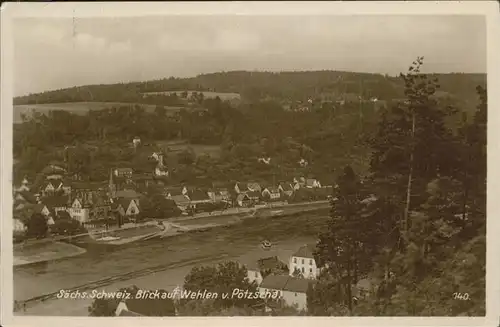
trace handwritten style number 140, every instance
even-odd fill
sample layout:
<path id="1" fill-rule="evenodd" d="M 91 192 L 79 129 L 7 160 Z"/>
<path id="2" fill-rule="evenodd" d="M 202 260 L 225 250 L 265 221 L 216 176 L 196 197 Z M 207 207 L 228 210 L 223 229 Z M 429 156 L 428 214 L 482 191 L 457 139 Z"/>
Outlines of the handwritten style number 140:
<path id="1" fill-rule="evenodd" d="M 459 293 L 455 292 L 454 294 L 453 292 L 453 299 L 457 300 L 461 300 L 466 301 L 470 299 L 470 297 L 468 293 Z"/>

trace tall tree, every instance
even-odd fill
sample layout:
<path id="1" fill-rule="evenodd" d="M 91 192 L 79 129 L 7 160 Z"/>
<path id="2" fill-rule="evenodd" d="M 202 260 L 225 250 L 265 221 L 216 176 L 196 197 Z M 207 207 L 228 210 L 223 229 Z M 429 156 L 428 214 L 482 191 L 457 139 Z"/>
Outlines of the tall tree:
<path id="1" fill-rule="evenodd" d="M 333 274 L 339 283 L 344 287 L 346 296 L 344 300 L 352 313 L 352 298 L 351 289 L 353 284 L 356 283 L 359 275 L 360 262 L 365 260 L 365 244 L 367 244 L 367 236 L 364 219 L 361 212 L 364 195 L 362 184 L 350 166 L 345 166 L 343 175 L 338 178 L 336 191 L 334 196 L 335 200 L 332 200 L 331 219 L 329 225 L 328 231 L 320 235 L 317 247 L 317 261 L 320 266 L 328 267 L 329 272 Z"/>

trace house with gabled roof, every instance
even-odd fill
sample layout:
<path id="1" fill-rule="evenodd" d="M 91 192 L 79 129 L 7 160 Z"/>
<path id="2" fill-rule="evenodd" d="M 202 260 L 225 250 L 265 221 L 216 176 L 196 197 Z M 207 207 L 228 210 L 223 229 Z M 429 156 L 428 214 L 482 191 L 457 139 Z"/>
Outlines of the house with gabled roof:
<path id="1" fill-rule="evenodd" d="M 262 190 L 262 188 L 260 184 L 256 182 L 252 182 L 246 183 L 237 182 L 234 187 L 234 191 L 235 190 L 237 194 L 244 193 L 250 191 L 257 191 L 261 192 Z"/>
<path id="2" fill-rule="evenodd" d="M 212 202 L 216 203 L 217 202 L 230 202 L 231 200 L 231 196 L 229 192 L 226 188 L 212 188 L 207 191 L 207 195 L 208 195 Z"/>
<path id="3" fill-rule="evenodd" d="M 62 188 L 63 184 L 61 180 L 46 180 L 42 185 L 41 190 L 43 194 L 53 194 L 56 192 L 61 190 L 62 192 Z"/>
<path id="4" fill-rule="evenodd" d="M 68 208 L 67 211 L 71 217 L 71 218 L 76 220 L 82 223 L 89 221 L 90 217 L 90 211 L 91 207 L 89 203 L 84 202 L 82 198 L 75 198 L 71 200 L 71 204 Z"/>
<path id="5" fill-rule="evenodd" d="M 259 287 L 259 292 L 264 299 L 267 294 L 277 292 L 280 294 L 279 298 L 280 302 L 288 306 L 296 307 L 299 311 L 307 310 L 307 294 L 308 288 L 315 282 L 308 279 L 298 278 L 286 275 L 270 275 L 265 277 Z"/>
<path id="6" fill-rule="evenodd" d="M 168 199 L 172 199 L 172 197 L 182 195 L 186 195 L 188 194 L 188 190 L 187 187 L 183 186 L 179 187 L 168 187 L 163 190 L 163 195 Z"/>
<path id="7" fill-rule="evenodd" d="M 237 195 L 236 199 L 236 203 L 241 207 L 250 207 L 253 202 L 248 196 L 246 193 L 241 193 Z"/>
<path id="8" fill-rule="evenodd" d="M 53 195 L 47 197 L 43 199 L 42 203 L 44 204 L 57 215 L 59 211 L 66 211 L 66 210 L 68 203 L 69 198 L 68 196 L 60 195 Z"/>
<path id="9" fill-rule="evenodd" d="M 310 188 L 321 188 L 321 184 L 320 181 L 314 178 L 308 178 L 305 183 L 305 187 Z"/>
<path id="10" fill-rule="evenodd" d="M 185 211 L 190 205 L 190 199 L 188 196 L 181 194 L 179 195 L 175 195 L 170 197 L 169 199 L 174 201 L 176 205 L 181 211 Z"/>
<path id="11" fill-rule="evenodd" d="M 115 177 L 132 177 L 133 173 L 133 172 L 132 168 L 115 168 L 113 172 Z"/>
<path id="12" fill-rule="evenodd" d="M 285 196 L 289 197 L 293 196 L 294 190 L 294 188 L 292 184 L 288 182 L 280 182 L 278 186 L 278 188 L 279 192 L 283 194 Z"/>
<path id="13" fill-rule="evenodd" d="M 283 274 L 287 268 L 286 264 L 279 260 L 280 259 L 276 256 L 261 258 L 255 261 L 250 261 L 244 265 L 247 270 L 247 279 L 251 282 L 256 282 L 259 286 L 263 279 L 269 275 L 278 272 L 281 274 Z"/>
<path id="14" fill-rule="evenodd" d="M 120 199 L 114 200 L 110 208 L 118 212 L 123 216 L 125 216 L 132 217 L 137 215 L 140 214 L 140 209 L 138 204 L 136 200 L 135 199 L 127 198 L 122 198 Z"/>
<path id="15" fill-rule="evenodd" d="M 272 200 L 276 200 L 280 198 L 281 196 L 281 194 L 279 188 L 274 186 L 272 186 L 265 188 L 262 192 L 262 196 L 265 198 Z"/>
<path id="16" fill-rule="evenodd" d="M 250 200 L 254 203 L 258 203 L 261 200 L 262 194 L 257 190 L 253 191 L 250 191 L 246 192 L 246 194 Z"/>
<path id="17" fill-rule="evenodd" d="M 307 244 L 302 246 L 290 257 L 289 264 L 289 275 L 292 276 L 298 274 L 302 275 L 305 278 L 312 279 L 316 279 L 320 273 L 320 269 L 317 264 L 314 255 L 315 249 L 315 245 Z"/>
<path id="18" fill-rule="evenodd" d="M 295 177 L 293 180 L 293 186 L 295 190 L 297 190 L 303 187 L 305 187 L 306 181 L 307 180 L 303 177 Z"/>
<path id="19" fill-rule="evenodd" d="M 188 196 L 190 200 L 190 204 L 195 206 L 198 204 L 207 203 L 211 203 L 212 201 L 208 194 L 204 191 L 199 189 L 195 190 L 193 190 L 188 193 Z"/>

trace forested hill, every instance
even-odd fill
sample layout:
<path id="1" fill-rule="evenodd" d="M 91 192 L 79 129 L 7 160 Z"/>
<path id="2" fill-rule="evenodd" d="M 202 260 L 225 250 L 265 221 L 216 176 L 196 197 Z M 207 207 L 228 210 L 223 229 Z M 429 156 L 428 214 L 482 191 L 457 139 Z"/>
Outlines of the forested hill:
<path id="1" fill-rule="evenodd" d="M 387 100 L 404 97 L 403 93 L 404 87 L 400 78 L 377 74 L 329 71 L 282 72 L 278 73 L 264 72 L 233 71 L 198 75 L 191 78 L 168 78 L 150 81 L 101 85 L 89 85 L 44 92 L 15 98 L 14 104 L 54 103 L 71 102 L 103 101 L 108 102 L 139 102 L 143 97 L 142 93 L 153 92 L 190 90 L 199 91 L 228 92 L 241 94 L 242 99 L 250 102 L 267 98 L 285 101 L 301 101 L 311 98 L 320 98 L 324 100 L 334 100 L 344 95 L 349 94 L 361 95 L 365 98 L 375 97 L 381 100 Z M 436 74 L 431 77 L 438 77 L 441 87 L 439 95 L 448 96 L 468 105 L 472 105 L 471 101 L 477 101 L 475 90 L 477 85 L 486 86 L 486 74 L 474 74 L 452 73 L 450 74 Z"/>

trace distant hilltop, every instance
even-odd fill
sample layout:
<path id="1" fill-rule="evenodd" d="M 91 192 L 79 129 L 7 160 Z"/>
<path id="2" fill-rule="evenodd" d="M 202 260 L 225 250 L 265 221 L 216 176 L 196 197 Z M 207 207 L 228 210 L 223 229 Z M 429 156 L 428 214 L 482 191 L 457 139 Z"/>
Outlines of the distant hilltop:
<path id="1" fill-rule="evenodd" d="M 387 100 L 403 97 L 403 83 L 398 77 L 380 74 L 334 71 L 262 72 L 240 71 L 230 71 L 217 73 L 203 74 L 189 78 L 168 78 L 139 82 L 94 85 L 78 86 L 28 95 L 14 98 L 14 105 L 52 103 L 79 102 L 138 102 L 146 96 L 170 95 L 175 92 L 177 96 L 184 92 L 202 92 L 212 96 L 220 92 L 222 100 L 237 98 L 246 101 L 251 101 L 271 98 L 285 100 L 300 100 L 322 94 L 331 94 L 335 95 L 349 93 L 359 94 L 368 98 L 373 97 L 383 100 Z M 448 73 L 450 74 L 427 74 L 439 79 L 441 90 L 465 101 L 476 98 L 475 89 L 477 85 L 486 86 L 486 74 Z"/>

